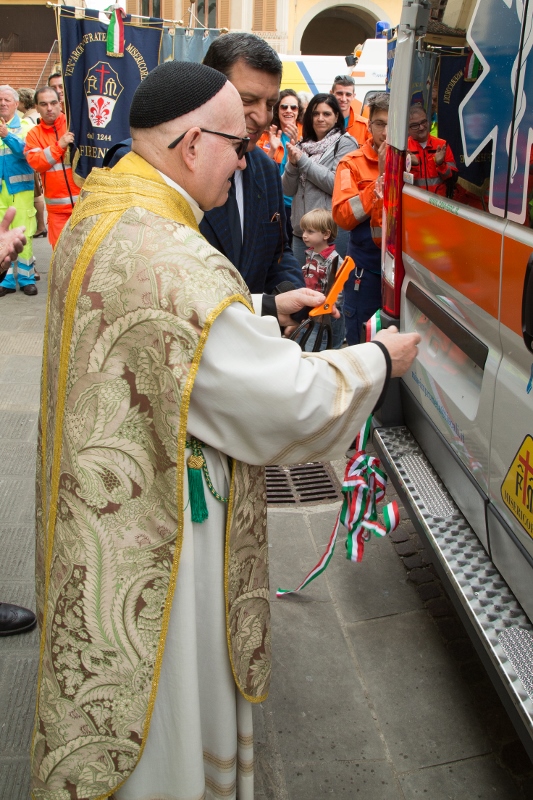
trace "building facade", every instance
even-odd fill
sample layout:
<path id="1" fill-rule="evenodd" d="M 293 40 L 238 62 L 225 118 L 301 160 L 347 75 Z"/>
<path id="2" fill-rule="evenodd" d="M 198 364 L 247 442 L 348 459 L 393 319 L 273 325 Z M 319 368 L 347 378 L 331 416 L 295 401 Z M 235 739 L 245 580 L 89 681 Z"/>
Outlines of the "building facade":
<path id="1" fill-rule="evenodd" d="M 123 0 L 129 13 L 173 20 L 184 25 L 253 32 L 268 40 L 278 52 L 291 54 L 348 55 L 357 44 L 374 35 L 376 21 L 383 20 L 394 26 L 399 22 L 403 0 L 289 0 L 173 0 Z M 0 37 L 5 38 L 13 33 L 18 37 L 15 49 L 21 52 L 47 52 L 55 39 L 55 16 L 44 0 L 0 0 Z M 454 28 L 466 28 L 477 0 L 432 0 L 433 18 Z M 67 0 L 69 5 L 91 6 L 91 0 Z"/>

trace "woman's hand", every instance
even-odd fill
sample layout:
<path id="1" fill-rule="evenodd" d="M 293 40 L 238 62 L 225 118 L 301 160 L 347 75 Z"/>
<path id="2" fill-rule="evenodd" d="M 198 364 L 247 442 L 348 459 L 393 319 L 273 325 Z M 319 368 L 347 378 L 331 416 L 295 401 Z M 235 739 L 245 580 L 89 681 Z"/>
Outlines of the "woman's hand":
<path id="1" fill-rule="evenodd" d="M 291 164 L 296 166 L 300 160 L 302 156 L 302 152 L 296 145 L 296 144 L 291 141 L 291 142 L 287 144 L 288 155 L 288 159 Z"/>
<path id="2" fill-rule="evenodd" d="M 281 144 L 281 139 L 282 133 L 281 129 L 278 129 L 276 125 L 271 125 L 268 131 L 269 136 L 270 148 L 268 154 L 273 160 L 277 150 Z"/>
<path id="3" fill-rule="evenodd" d="M 299 132 L 296 123 L 289 123 L 285 128 L 284 132 L 288 135 L 292 143 L 297 143 L 299 136 Z"/>

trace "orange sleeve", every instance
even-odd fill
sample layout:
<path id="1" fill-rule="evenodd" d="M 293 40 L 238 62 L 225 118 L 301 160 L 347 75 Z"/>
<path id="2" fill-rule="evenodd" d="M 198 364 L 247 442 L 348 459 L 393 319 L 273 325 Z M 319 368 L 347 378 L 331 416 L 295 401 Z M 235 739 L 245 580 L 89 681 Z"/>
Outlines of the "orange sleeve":
<path id="1" fill-rule="evenodd" d="M 27 134 L 24 152 L 27 161 L 34 171 L 39 172 L 45 172 L 59 162 L 65 151 L 61 147 L 58 142 L 54 142 L 49 146 L 43 149 L 33 128 Z"/>
<path id="2" fill-rule="evenodd" d="M 375 180 L 362 180 L 356 165 L 353 159 L 350 161 L 340 162 L 337 169 L 332 198 L 332 214 L 336 223 L 346 230 L 351 230 L 370 217 L 376 200 L 374 193 Z"/>

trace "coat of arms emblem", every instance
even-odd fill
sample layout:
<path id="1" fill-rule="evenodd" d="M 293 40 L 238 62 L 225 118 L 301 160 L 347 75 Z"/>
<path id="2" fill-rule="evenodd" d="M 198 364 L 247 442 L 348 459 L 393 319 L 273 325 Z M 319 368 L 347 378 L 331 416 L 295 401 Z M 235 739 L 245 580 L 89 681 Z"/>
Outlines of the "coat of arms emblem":
<path id="1" fill-rule="evenodd" d="M 115 105 L 124 88 L 121 83 L 117 73 L 108 62 L 100 61 L 90 68 L 84 82 L 84 86 L 87 99 L 89 116 L 92 126 L 98 128 L 104 128 L 111 120 Z"/>

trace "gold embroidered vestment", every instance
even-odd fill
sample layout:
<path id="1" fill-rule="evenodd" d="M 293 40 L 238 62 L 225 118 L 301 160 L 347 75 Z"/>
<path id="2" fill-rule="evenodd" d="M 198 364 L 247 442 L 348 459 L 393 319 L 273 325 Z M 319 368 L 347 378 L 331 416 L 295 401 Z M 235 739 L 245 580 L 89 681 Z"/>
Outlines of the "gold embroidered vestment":
<path id="1" fill-rule="evenodd" d="M 54 253 L 51 269 L 44 351 L 37 477 L 37 604 L 42 630 L 36 722 L 32 747 L 32 796 L 37 800 L 73 800 L 106 798 L 127 779 L 140 757 L 148 733 L 178 570 L 185 514 L 183 498 L 186 491 L 185 448 L 188 404 L 203 347 L 214 319 L 233 301 L 252 307 L 247 289 L 237 270 L 200 235 L 190 206 L 140 157 L 131 153 L 112 170 L 95 170 L 87 180 L 80 199 Z M 226 534 L 226 609 L 228 649 L 236 684 L 245 698 L 258 703 L 267 696 L 270 673 L 270 643 L 264 470 L 233 462 Z"/>

